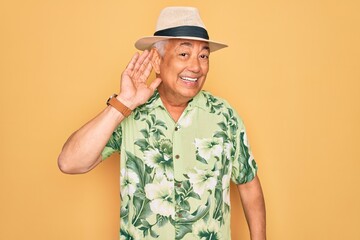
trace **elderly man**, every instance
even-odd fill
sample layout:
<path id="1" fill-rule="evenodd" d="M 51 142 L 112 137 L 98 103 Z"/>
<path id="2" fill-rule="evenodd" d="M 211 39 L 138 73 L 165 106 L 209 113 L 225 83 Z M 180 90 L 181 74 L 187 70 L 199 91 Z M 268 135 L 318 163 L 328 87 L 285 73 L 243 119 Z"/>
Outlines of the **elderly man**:
<path id="1" fill-rule="evenodd" d="M 161 12 L 154 36 L 141 38 L 135 45 L 139 50 L 143 50 L 143 54 L 135 54 L 122 74 L 120 94 L 115 94 L 108 100 L 106 109 L 73 134 L 65 144 L 58 160 L 60 169 L 67 173 L 83 173 L 92 169 L 113 152 L 121 152 L 121 161 L 121 220 L 120 239 L 231 239 L 230 226 L 230 192 L 229 187 L 231 179 L 238 186 L 250 231 L 251 239 L 265 239 L 265 210 L 262 192 L 258 177 L 256 176 L 257 166 L 251 154 L 243 122 L 234 109 L 225 101 L 202 90 L 209 70 L 209 53 L 227 46 L 224 44 L 211 41 L 196 8 L 186 7 L 168 7 Z M 153 68 L 157 78 L 148 86 L 146 82 Z"/>

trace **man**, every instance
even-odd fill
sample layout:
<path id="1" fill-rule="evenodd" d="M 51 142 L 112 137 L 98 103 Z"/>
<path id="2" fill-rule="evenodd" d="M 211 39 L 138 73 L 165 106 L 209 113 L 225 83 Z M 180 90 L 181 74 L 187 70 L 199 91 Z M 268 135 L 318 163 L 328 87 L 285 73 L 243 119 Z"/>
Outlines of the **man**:
<path id="1" fill-rule="evenodd" d="M 256 173 L 257 167 L 249 148 L 244 126 L 240 118 L 227 102 L 202 90 L 209 68 L 209 53 L 227 46 L 224 44 L 211 41 L 196 9 L 187 7 L 168 7 L 161 12 L 154 36 L 141 38 L 135 45 L 139 50 L 145 50 L 141 55 L 135 54 L 122 74 L 120 93 L 111 97 L 105 110 L 73 134 L 65 144 L 58 160 L 60 169 L 67 173 L 83 173 L 92 169 L 104 159 L 117 150 L 121 155 L 121 220 L 120 239 L 231 239 L 230 228 L 230 179 L 237 184 L 242 200 L 252 240 L 265 239 L 265 209 L 261 187 Z M 157 78 L 148 86 L 146 82 L 153 68 Z"/>

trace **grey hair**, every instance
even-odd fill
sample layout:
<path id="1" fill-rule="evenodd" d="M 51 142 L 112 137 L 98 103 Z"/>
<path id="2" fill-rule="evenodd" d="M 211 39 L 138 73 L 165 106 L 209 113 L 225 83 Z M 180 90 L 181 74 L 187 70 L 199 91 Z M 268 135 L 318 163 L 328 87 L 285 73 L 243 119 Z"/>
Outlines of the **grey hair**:
<path id="1" fill-rule="evenodd" d="M 161 57 L 163 57 L 165 53 L 165 47 L 169 41 L 170 40 L 160 40 L 162 41 L 155 42 L 152 46 L 152 48 L 158 49 L 157 50 L 159 53 Z"/>

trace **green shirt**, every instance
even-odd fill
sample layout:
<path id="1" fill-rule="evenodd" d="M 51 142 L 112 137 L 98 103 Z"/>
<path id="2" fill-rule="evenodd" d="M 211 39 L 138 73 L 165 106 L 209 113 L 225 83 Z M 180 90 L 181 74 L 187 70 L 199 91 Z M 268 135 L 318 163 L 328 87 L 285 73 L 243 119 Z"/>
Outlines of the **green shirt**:
<path id="1" fill-rule="evenodd" d="M 130 116 L 121 123 L 112 135 L 102 153 L 103 160 L 117 150 L 121 153 L 120 168 L 121 218 L 120 239 L 159 239 L 163 240 L 180 239 L 231 239 L 230 224 L 230 179 L 236 184 L 241 184 L 252 180 L 256 173 L 257 167 L 250 150 L 242 120 L 226 101 L 216 97 L 205 91 L 201 91 L 189 103 L 179 120 L 175 123 L 165 108 L 157 92 L 149 99 L 147 103 L 136 108 Z"/>

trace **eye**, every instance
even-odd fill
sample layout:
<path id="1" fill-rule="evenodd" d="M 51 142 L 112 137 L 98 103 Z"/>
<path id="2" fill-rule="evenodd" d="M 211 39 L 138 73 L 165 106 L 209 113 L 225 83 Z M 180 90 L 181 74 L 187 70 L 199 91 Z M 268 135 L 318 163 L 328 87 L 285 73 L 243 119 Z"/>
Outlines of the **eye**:
<path id="1" fill-rule="evenodd" d="M 208 59 L 209 57 L 209 55 L 205 54 L 201 54 L 200 57 L 202 59 Z"/>
<path id="2" fill-rule="evenodd" d="M 184 57 L 185 57 L 189 54 L 185 53 L 180 53 L 179 56 Z"/>

